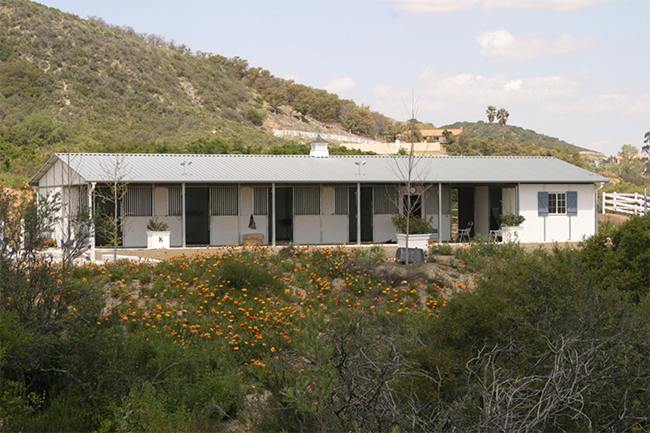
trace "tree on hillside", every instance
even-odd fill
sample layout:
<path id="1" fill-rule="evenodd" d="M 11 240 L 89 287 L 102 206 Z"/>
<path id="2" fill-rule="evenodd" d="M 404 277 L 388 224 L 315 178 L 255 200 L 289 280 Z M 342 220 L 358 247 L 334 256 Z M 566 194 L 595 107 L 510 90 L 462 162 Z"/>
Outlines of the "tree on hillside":
<path id="1" fill-rule="evenodd" d="M 501 127 L 502 141 L 503 143 L 505 140 L 505 127 L 509 116 L 509 112 L 504 108 L 500 108 L 496 114 L 499 123 Z"/>
<path id="2" fill-rule="evenodd" d="M 649 131 L 645 133 L 644 138 L 644 143 L 646 143 L 642 148 L 642 153 L 644 153 L 649 156 L 650 156 L 650 131 Z"/>
<path id="3" fill-rule="evenodd" d="M 639 150 L 638 148 L 630 144 L 623 144 L 617 155 L 621 157 L 622 158 L 628 160 L 632 158 L 636 155 L 638 154 Z"/>
<path id="4" fill-rule="evenodd" d="M 493 123 L 495 119 L 497 112 L 497 110 L 495 106 L 490 105 L 489 107 L 488 105 L 486 112 L 487 116 L 490 126 L 490 130 L 492 133 L 493 127 Z"/>
<path id="5" fill-rule="evenodd" d="M 649 131 L 645 133 L 644 139 L 644 143 L 646 143 L 641 149 L 641 153 L 645 154 L 650 157 L 650 131 Z M 646 160 L 644 172 L 645 176 L 650 174 L 650 160 Z"/>
<path id="6" fill-rule="evenodd" d="M 645 182 L 642 176 L 646 171 L 646 164 L 639 158 L 635 158 L 639 151 L 638 148 L 630 144 L 624 144 L 618 152 L 620 159 L 619 163 L 614 164 L 613 171 L 620 176 L 627 182 L 632 183 L 639 186 L 644 185 Z"/>

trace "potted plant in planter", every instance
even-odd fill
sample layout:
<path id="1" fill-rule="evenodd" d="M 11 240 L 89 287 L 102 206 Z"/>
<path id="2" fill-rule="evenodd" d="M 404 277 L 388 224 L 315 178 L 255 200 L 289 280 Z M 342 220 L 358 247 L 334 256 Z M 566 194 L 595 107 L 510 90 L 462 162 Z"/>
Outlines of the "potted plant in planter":
<path id="1" fill-rule="evenodd" d="M 512 242 L 516 241 L 519 237 L 518 233 L 524 229 L 521 225 L 525 220 L 524 216 L 516 214 L 510 213 L 501 216 L 501 220 L 502 228 L 501 226 L 502 238 L 503 242 Z"/>
<path id="2" fill-rule="evenodd" d="M 398 247 L 406 247 L 406 239 L 408 235 L 409 248 L 419 248 L 427 251 L 428 245 L 433 229 L 431 219 L 423 219 L 414 215 L 410 218 L 408 234 L 406 233 L 407 229 L 407 219 L 405 215 L 399 214 L 394 214 L 392 217 L 392 221 L 397 230 L 397 235 Z"/>
<path id="3" fill-rule="evenodd" d="M 169 227 L 167 223 L 158 220 L 157 217 L 149 219 L 147 226 L 147 248 L 151 249 L 170 248 L 170 231 L 167 231 Z"/>

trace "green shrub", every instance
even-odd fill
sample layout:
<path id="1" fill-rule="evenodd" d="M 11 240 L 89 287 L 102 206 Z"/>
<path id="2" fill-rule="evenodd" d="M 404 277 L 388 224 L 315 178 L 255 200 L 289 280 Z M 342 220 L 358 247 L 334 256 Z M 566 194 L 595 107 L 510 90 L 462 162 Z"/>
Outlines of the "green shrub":
<path id="1" fill-rule="evenodd" d="M 594 285 L 605 288 L 609 287 L 631 292 L 636 300 L 638 300 L 650 293 L 650 215 L 633 217 L 614 230 L 610 237 L 603 234 L 596 235 L 586 240 L 582 245 L 582 256 L 586 267 L 590 272 L 591 280 Z"/>
<path id="2" fill-rule="evenodd" d="M 430 254 L 434 254 L 434 249 L 438 249 L 438 253 L 439 255 L 448 256 L 453 255 L 454 251 L 454 250 L 451 245 L 447 244 L 432 244 L 430 247 Z"/>
<path id="3" fill-rule="evenodd" d="M 256 126 L 262 126 L 264 121 L 266 117 L 266 113 L 252 108 L 249 108 L 246 112 L 248 120 Z"/>
<path id="4" fill-rule="evenodd" d="M 433 233 L 432 218 L 427 219 L 423 219 L 419 217 L 415 216 L 411 216 L 409 223 L 409 234 L 426 234 Z M 407 229 L 407 216 L 400 214 L 394 214 L 392 217 L 392 221 L 398 232 L 399 233 L 406 233 Z"/>

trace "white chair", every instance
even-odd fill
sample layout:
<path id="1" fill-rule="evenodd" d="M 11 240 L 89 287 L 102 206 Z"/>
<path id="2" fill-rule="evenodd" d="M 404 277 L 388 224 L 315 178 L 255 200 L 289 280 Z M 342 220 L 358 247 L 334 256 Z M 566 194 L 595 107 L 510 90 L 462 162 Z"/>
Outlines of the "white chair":
<path id="1" fill-rule="evenodd" d="M 504 226 L 502 223 L 499 228 L 500 229 L 494 230 L 490 230 L 490 238 L 495 242 L 499 242 L 499 239 L 503 240 L 503 232 L 502 230 Z"/>
<path id="2" fill-rule="evenodd" d="M 464 237 L 469 243 L 470 239 L 470 236 L 473 225 L 473 221 L 469 221 L 465 229 L 461 229 L 459 228 L 457 232 L 457 238 L 458 242 L 463 242 Z"/>

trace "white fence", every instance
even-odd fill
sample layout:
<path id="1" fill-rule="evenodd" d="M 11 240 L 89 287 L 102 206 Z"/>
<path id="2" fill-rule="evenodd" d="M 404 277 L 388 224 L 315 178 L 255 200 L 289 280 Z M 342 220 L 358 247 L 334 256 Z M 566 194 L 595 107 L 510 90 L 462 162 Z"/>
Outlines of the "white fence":
<path id="1" fill-rule="evenodd" d="M 332 134 L 319 134 L 323 139 L 344 142 L 354 143 L 375 144 L 382 144 L 379 142 L 370 140 L 357 137 L 336 135 Z M 274 136 L 279 137 L 287 135 L 301 137 L 316 138 L 319 133 L 312 132 L 289 130 L 278 130 L 274 132 Z"/>
<path id="2" fill-rule="evenodd" d="M 643 194 L 635 193 L 602 193 L 602 212 L 605 213 L 608 211 L 637 215 L 646 215 L 650 206 L 646 189 Z"/>

